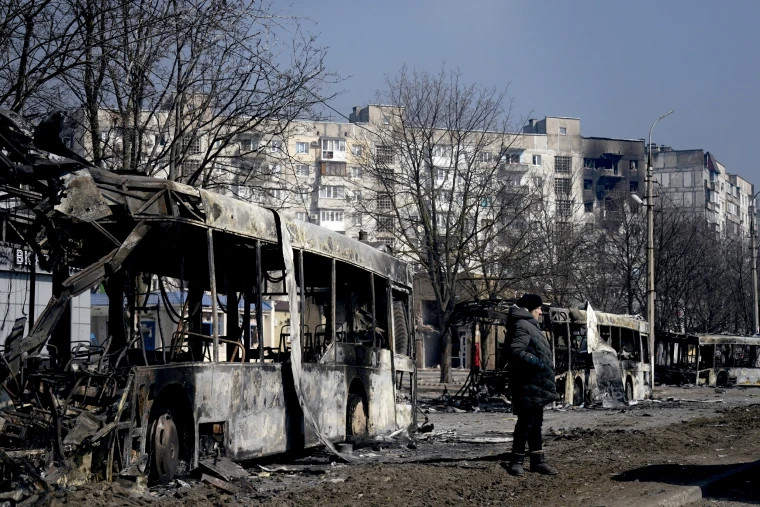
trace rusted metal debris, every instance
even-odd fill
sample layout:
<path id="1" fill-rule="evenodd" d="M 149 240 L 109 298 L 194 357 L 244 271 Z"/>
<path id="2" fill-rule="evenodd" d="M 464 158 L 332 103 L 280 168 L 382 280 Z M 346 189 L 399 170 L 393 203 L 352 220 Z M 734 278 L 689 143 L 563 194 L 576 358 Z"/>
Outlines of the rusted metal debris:
<path id="1" fill-rule="evenodd" d="M 11 112 L 0 110 L 0 200 L 13 242 L 32 249 L 42 270 L 52 274 L 53 293 L 44 311 L 30 322 L 31 329 L 24 336 L 25 322 L 17 322 L 0 355 L 0 446 L 16 454 L 2 454 L 3 478 L 29 498 L 44 493 L 43 483 L 65 484 L 150 474 L 155 481 L 170 481 L 177 469 L 196 469 L 205 456 L 218 456 L 221 451 L 238 460 L 322 443 L 349 462 L 356 458 L 337 452 L 332 444 L 346 437 L 346 417 L 356 412 L 354 424 L 386 433 L 414 426 L 416 387 L 410 341 L 414 320 L 404 306 L 412 291 L 407 265 L 368 246 L 319 227 L 282 218 L 275 212 L 174 182 L 130 174 L 120 174 L 94 167 L 61 145 L 51 154 L 35 135 L 35 129 Z M 67 317 L 72 298 L 102 284 L 108 297 L 109 336 L 102 342 L 72 346 Z M 138 316 L 149 300 L 143 273 L 158 273 L 161 300 L 177 326 L 169 341 L 150 351 L 145 346 Z M 263 328 L 249 323 L 262 321 L 262 284 L 288 295 L 289 343 L 272 351 L 263 346 Z M 324 299 L 323 291 L 305 295 L 304 255 L 332 259 L 332 266 L 313 268 L 334 298 L 318 308 L 328 319 L 322 335 L 299 320 L 307 298 Z M 369 276 L 363 295 L 335 285 L 335 259 Z M 231 337 L 219 336 L 217 310 L 237 313 L 238 296 L 245 309 L 242 324 Z M 168 279 L 185 281 L 183 307 L 172 311 L 164 284 Z M 212 334 L 201 334 L 201 300 L 207 291 L 212 291 Z M 248 278 L 226 268 L 235 265 L 256 265 L 256 274 Z M 335 404 L 339 416 L 314 413 L 314 404 Z M 44 482 L 22 465 L 11 466 L 18 459 L 46 472 Z M 175 386 L 192 386 L 197 404 L 183 402 L 184 391 Z M 243 425 L 226 423 L 244 411 L 255 415 Z M 335 291 L 345 292 L 341 306 L 359 308 L 353 313 L 336 306 Z M 339 330 L 336 311 L 345 312 L 347 332 Z M 367 410 L 368 392 L 385 403 Z M 340 379 L 338 388 L 324 388 L 326 379 Z M 253 369 L 247 359 L 258 361 Z"/>

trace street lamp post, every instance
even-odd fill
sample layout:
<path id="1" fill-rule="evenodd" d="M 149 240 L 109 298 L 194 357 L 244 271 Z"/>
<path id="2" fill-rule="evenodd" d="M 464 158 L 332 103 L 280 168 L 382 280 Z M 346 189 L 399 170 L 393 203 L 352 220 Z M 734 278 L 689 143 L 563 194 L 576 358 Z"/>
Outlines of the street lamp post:
<path id="1" fill-rule="evenodd" d="M 650 374 L 650 379 L 652 390 L 652 398 L 654 393 L 655 349 L 655 294 L 654 271 L 654 212 L 653 189 L 652 144 L 652 132 L 658 121 L 673 113 L 674 109 L 657 118 L 651 126 L 649 131 L 648 146 L 647 175 L 646 179 L 647 187 L 647 270 L 647 321 L 649 325 Z"/>

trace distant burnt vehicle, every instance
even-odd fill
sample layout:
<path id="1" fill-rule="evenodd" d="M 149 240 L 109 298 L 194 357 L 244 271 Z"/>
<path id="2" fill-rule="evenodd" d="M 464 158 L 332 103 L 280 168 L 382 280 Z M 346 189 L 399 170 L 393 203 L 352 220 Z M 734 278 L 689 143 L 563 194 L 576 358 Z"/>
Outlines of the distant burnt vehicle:
<path id="1" fill-rule="evenodd" d="M 0 183 L 9 240 L 34 250 L 43 269 L 53 273 L 53 296 L 25 336 L 23 322 L 6 339 L 0 367 L 0 446 L 17 457 L 52 456 L 68 483 L 123 474 L 149 474 L 153 481 L 165 482 L 196 467 L 207 456 L 247 459 L 323 444 L 339 455 L 332 444 L 362 435 L 374 435 L 414 427 L 416 398 L 411 279 L 406 263 L 365 244 L 321 227 L 283 217 L 277 212 L 175 182 L 130 174 L 119 174 L 90 165 L 50 137 L 51 127 L 32 129 L 18 116 L 7 111 L 0 112 Z M 108 295 L 108 338 L 102 344 L 71 343 L 68 305 L 72 297 L 102 285 Z M 148 348 L 140 323 L 150 295 L 162 301 L 165 312 L 176 312 L 174 329 L 158 329 L 154 344 Z M 279 347 L 264 347 L 261 315 L 264 299 L 285 301 L 289 320 L 279 331 Z M 180 311 L 172 310 L 165 287 L 170 283 L 184 295 Z M 204 327 L 201 300 L 210 297 L 212 322 Z M 220 335 L 220 313 L 227 317 L 227 335 Z"/>
<path id="2" fill-rule="evenodd" d="M 760 336 L 748 336 L 705 334 L 661 333 L 656 338 L 655 372 L 658 382 L 670 384 L 690 384 L 723 387 L 732 385 L 747 386 L 760 386 Z"/>
<path id="3" fill-rule="evenodd" d="M 544 306 L 543 319 L 540 325 L 552 348 L 558 392 L 565 402 L 580 405 L 586 403 L 601 403 L 604 394 L 598 382 L 596 365 L 587 343 L 587 311 L 575 308 Z M 489 396 L 499 396 L 510 397 L 509 387 L 510 373 L 507 335 L 510 301 L 497 299 L 464 302 L 457 305 L 452 321 L 452 328 L 457 332 L 468 332 L 470 336 L 480 335 L 481 343 L 487 336 L 488 344 L 480 366 L 471 369 L 471 374 L 465 386 L 460 392 L 483 399 Z M 648 326 L 646 322 L 633 316 L 594 312 L 599 336 L 603 344 L 612 348 L 612 361 L 616 361 L 620 377 L 619 381 L 622 389 L 621 397 L 628 401 L 640 400 L 650 397 L 652 378 L 649 365 L 648 336 Z M 473 349 L 481 344 L 471 343 Z"/>

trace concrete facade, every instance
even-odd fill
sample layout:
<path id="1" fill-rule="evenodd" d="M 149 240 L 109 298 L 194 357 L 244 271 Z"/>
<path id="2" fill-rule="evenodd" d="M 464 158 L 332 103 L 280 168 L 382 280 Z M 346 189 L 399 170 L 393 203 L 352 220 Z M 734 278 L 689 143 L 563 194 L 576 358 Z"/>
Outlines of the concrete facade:
<path id="1" fill-rule="evenodd" d="M 754 185 L 740 176 L 729 173 L 724 165 L 720 163 L 714 155 L 701 149 L 687 150 L 673 150 L 668 147 L 652 146 L 654 178 L 657 183 L 657 194 L 664 204 L 670 204 L 678 208 L 704 217 L 712 230 L 722 234 L 749 235 L 751 224 L 750 218 L 754 208 Z"/>

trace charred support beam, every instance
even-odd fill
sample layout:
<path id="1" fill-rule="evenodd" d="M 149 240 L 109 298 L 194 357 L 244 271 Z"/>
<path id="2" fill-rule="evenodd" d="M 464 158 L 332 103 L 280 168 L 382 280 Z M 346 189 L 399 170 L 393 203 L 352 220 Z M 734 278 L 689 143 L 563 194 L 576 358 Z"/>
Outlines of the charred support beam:
<path id="1" fill-rule="evenodd" d="M 298 271 L 299 275 L 299 279 L 298 283 L 300 288 L 300 305 L 299 309 L 301 317 L 300 326 L 300 335 L 303 339 L 305 335 L 306 296 L 306 292 L 304 268 L 304 252 L 302 248 L 299 252 L 299 267 Z"/>
<path id="2" fill-rule="evenodd" d="M 29 294 L 30 301 L 29 302 L 28 319 L 29 329 L 32 329 L 34 324 L 35 316 L 36 288 L 36 255 L 33 251 L 30 255 L 31 261 L 29 276 L 30 289 Z"/>
<path id="3" fill-rule="evenodd" d="M 62 308 L 58 320 L 53 328 L 49 342 L 51 350 L 51 355 L 54 359 L 56 364 L 62 368 L 68 362 L 71 357 L 71 306 L 70 302 L 71 296 L 68 296 L 62 304 Z M 53 271 L 53 296 L 60 300 L 66 288 L 64 284 L 68 279 L 68 266 L 61 258 Z"/>
<path id="4" fill-rule="evenodd" d="M 336 262 L 334 258 L 331 261 L 330 299 L 329 324 L 330 335 L 333 346 L 335 363 L 337 363 L 337 351 L 338 347 L 336 341 L 336 266 Z"/>
<path id="5" fill-rule="evenodd" d="M 263 280 L 262 265 L 261 244 L 261 240 L 256 240 L 256 305 L 255 309 L 256 313 L 256 321 L 257 339 L 259 355 L 259 362 L 264 363 L 263 331 L 263 311 L 262 307 L 263 301 L 262 292 Z"/>
<path id="6" fill-rule="evenodd" d="M 227 249 L 227 259 L 225 263 L 225 271 L 224 275 L 227 299 L 226 314 L 226 333 L 227 339 L 240 343 L 241 339 L 241 331 L 239 315 L 239 307 L 238 286 L 233 280 L 234 276 L 234 272 L 232 268 L 234 265 L 229 254 L 229 249 Z M 231 361 L 234 357 L 238 347 L 228 347 L 226 357 L 227 361 Z M 243 349 L 246 353 L 247 342 Z"/>
<path id="7" fill-rule="evenodd" d="M 216 275 L 214 253 L 214 247 L 213 232 L 211 228 L 207 228 L 208 259 L 210 287 L 211 289 L 212 323 L 213 351 L 212 358 L 213 362 L 219 362 L 219 341 L 218 322 L 217 299 L 217 294 Z"/>
<path id="8" fill-rule="evenodd" d="M 187 326 L 190 333 L 187 338 L 193 361 L 202 361 L 204 356 L 204 341 L 198 336 L 202 331 L 202 301 L 204 290 L 203 284 L 196 280 L 190 280 L 188 284 L 188 293 L 186 305 L 187 311 Z"/>
<path id="9" fill-rule="evenodd" d="M 373 346 L 378 347 L 382 346 L 382 344 L 378 343 L 377 334 L 376 304 L 375 283 L 375 278 L 374 273 L 370 272 L 369 275 L 370 281 L 371 303 L 372 326 L 372 330 Z"/>

